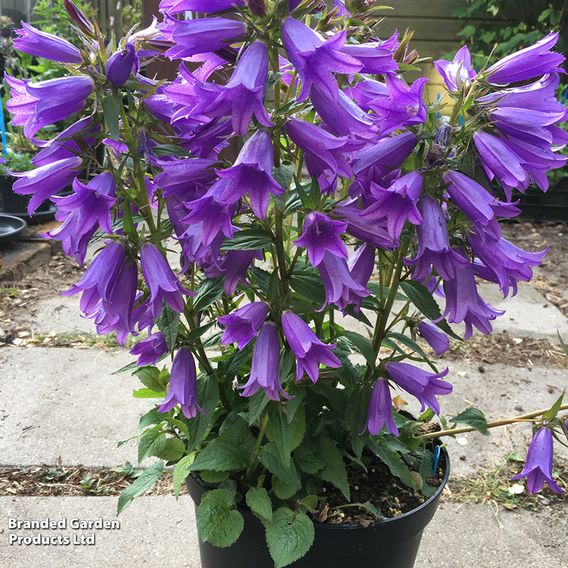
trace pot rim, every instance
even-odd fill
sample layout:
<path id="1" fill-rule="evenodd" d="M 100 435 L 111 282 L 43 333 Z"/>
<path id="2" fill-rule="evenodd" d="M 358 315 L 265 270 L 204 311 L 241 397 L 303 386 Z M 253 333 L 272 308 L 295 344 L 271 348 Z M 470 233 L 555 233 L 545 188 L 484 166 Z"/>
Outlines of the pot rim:
<path id="1" fill-rule="evenodd" d="M 428 507 L 438 500 L 446 485 L 449 479 L 450 471 L 450 466 L 449 453 L 444 445 L 440 444 L 441 448 L 441 454 L 444 459 L 444 475 L 438 487 L 432 496 L 431 496 L 417 507 L 395 517 L 380 519 L 376 520 L 366 527 L 356 524 L 339 524 L 337 525 L 313 521 L 315 526 L 331 530 L 367 530 L 372 528 L 400 522 Z M 188 478 L 193 480 L 204 489 L 209 489 L 206 485 L 197 475 L 192 473 Z M 252 513 L 248 507 L 240 507 L 237 509 L 242 512 Z"/>

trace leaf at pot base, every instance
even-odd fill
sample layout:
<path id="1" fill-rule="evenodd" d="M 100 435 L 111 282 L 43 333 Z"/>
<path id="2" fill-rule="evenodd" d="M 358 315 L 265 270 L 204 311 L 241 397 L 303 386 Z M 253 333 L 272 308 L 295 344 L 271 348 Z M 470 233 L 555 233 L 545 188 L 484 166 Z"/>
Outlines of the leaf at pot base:
<path id="1" fill-rule="evenodd" d="M 242 533 L 244 526 L 244 520 L 242 514 L 234 508 L 235 502 L 235 492 L 224 489 L 217 489 L 208 492 L 204 495 L 197 510 L 197 525 L 199 537 L 203 542 L 208 542 L 214 546 L 222 548 L 227 548 L 234 544 Z"/>

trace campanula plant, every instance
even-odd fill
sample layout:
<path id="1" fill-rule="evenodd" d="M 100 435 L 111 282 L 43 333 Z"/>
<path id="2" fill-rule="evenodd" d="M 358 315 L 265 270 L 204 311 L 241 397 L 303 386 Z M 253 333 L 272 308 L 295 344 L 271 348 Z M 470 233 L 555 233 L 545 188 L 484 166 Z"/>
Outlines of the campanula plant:
<path id="1" fill-rule="evenodd" d="M 331 490 L 350 503 L 352 474 L 380 461 L 425 499 L 432 494 L 441 472 L 433 469 L 434 439 L 467 429 L 491 427 L 479 410 L 469 408 L 452 420 L 428 423 L 441 413 L 441 400 L 452 392 L 453 373 L 435 358 L 449 349 L 449 341 L 492 332 L 492 322 L 503 313 L 482 299 L 478 281 L 492 282 L 506 296 L 516 294 L 518 281 L 528 281 L 547 251 L 524 251 L 504 238 L 498 222 L 519 215 L 515 193 L 535 184 L 546 191 L 548 172 L 567 163 L 559 152 L 568 136 L 558 125 L 568 114 L 554 96 L 564 57 L 554 51 L 557 33 L 488 67 L 474 69 L 466 46 L 450 61 L 436 61 L 447 91 L 438 104 L 427 103 L 424 78 L 409 82 L 405 77 L 417 58 L 406 35 L 381 38 L 376 13 L 358 1 L 215 0 L 162 0 L 160 18 L 147 28 L 107 41 L 71 0 L 65 2 L 84 42 L 78 48 L 26 25 L 16 41 L 19 51 L 58 60 L 68 71 L 64 77 L 40 83 L 8 78 L 12 91 L 7 107 L 31 140 L 42 147 L 36 169 L 18 174 L 15 191 L 31 196 L 30 213 L 47 198 L 57 202 L 61 227 L 50 233 L 81 264 L 92 242 L 96 252 L 82 279 L 65 294 L 81 294 L 80 308 L 101 333 L 114 333 L 122 344 L 135 337 L 133 370 L 144 386 L 134 394 L 153 406 L 141 419 L 139 458 L 159 458 L 119 500 L 120 510 L 157 480 L 165 464 L 173 465 L 176 492 L 190 475 L 209 489 L 197 510 L 200 538 L 222 548 L 233 545 L 243 529 L 242 507 L 248 507 L 266 527 L 269 548 L 277 567 L 291 564 L 308 552 Z M 561 489 L 552 477 L 552 438 L 561 434 L 562 398 L 551 408 L 519 418 L 533 423 L 536 432 L 523 473 L 530 491 Z M 179 62 L 179 75 L 170 81 L 151 78 L 147 64 L 163 57 Z M 42 128 L 74 116 L 76 123 L 49 143 L 42 138 Z M 53 197 L 72 181 L 72 195 Z"/>

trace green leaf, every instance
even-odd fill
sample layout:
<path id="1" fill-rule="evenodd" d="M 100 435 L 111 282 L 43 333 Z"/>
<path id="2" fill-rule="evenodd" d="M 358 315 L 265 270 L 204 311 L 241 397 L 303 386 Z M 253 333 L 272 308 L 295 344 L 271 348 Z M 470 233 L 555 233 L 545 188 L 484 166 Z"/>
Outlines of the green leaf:
<path id="1" fill-rule="evenodd" d="M 167 439 L 166 435 L 158 429 L 148 429 L 141 434 L 138 445 L 138 463 L 142 462 L 146 457 L 157 455 L 165 446 Z"/>
<path id="2" fill-rule="evenodd" d="M 291 287 L 299 294 L 305 298 L 320 306 L 324 304 L 325 300 L 325 290 L 320 277 L 315 272 L 311 272 L 306 270 L 307 271 L 299 271 L 295 272 L 291 275 L 290 282 Z"/>
<path id="3" fill-rule="evenodd" d="M 273 170 L 273 177 L 276 181 L 286 192 L 289 187 L 294 173 L 294 166 L 290 164 L 283 164 Z"/>
<path id="4" fill-rule="evenodd" d="M 409 349 L 412 353 L 417 354 L 434 370 L 434 372 L 438 373 L 438 370 L 435 365 L 431 362 L 429 358 L 422 348 L 413 340 L 409 337 L 401 333 L 392 331 L 387 334 L 387 336 L 385 337 L 393 339 L 401 343 Z"/>
<path id="5" fill-rule="evenodd" d="M 420 470 L 419 472 L 422 478 L 423 485 L 422 486 L 422 493 L 428 498 L 432 496 L 436 492 L 436 487 L 429 484 L 427 481 L 433 477 L 433 468 L 434 464 L 432 452 L 424 448 L 424 452 L 420 464 Z"/>
<path id="6" fill-rule="evenodd" d="M 278 477 L 272 477 L 272 488 L 275 494 L 279 499 L 284 500 L 292 499 L 301 488 L 301 483 L 298 481 L 292 479 L 288 480 L 283 480 Z"/>
<path id="7" fill-rule="evenodd" d="M 178 334 L 180 322 L 180 314 L 173 310 L 166 304 L 164 304 L 162 311 L 156 322 L 159 329 L 162 333 L 167 346 L 170 352 L 174 350 Z"/>
<path id="8" fill-rule="evenodd" d="M 237 471 L 246 468 L 246 462 L 241 448 L 233 443 L 225 439 L 221 435 L 209 443 L 197 456 L 191 467 L 192 471 L 206 470 L 219 471 Z"/>
<path id="9" fill-rule="evenodd" d="M 151 454 L 167 462 L 175 462 L 181 459 L 187 451 L 185 445 L 178 437 L 167 437 L 161 448 L 157 451 Z"/>
<path id="10" fill-rule="evenodd" d="M 198 446 L 203 440 L 208 432 L 212 422 L 219 397 L 218 384 L 214 377 L 203 375 L 198 378 L 198 399 L 204 411 L 203 413 L 197 413 L 196 417 L 191 422 L 191 433 L 192 437 L 191 442 L 192 449 Z"/>
<path id="11" fill-rule="evenodd" d="M 315 532 L 313 523 L 305 513 L 296 513 L 285 507 L 281 507 L 274 513 L 272 522 L 266 525 L 266 536 L 268 547 L 276 568 L 282 568 L 295 562 L 304 556 L 312 546 L 315 536 Z"/>
<path id="12" fill-rule="evenodd" d="M 268 399 L 263 390 L 259 390 L 259 391 L 249 398 L 248 424 L 251 425 L 255 424 L 259 419 L 268 403 L 270 399 Z"/>
<path id="13" fill-rule="evenodd" d="M 157 461 L 139 475 L 133 483 L 121 493 L 118 502 L 117 514 L 120 514 L 132 501 L 136 497 L 146 492 L 154 485 L 161 475 L 164 465 L 162 461 Z"/>
<path id="14" fill-rule="evenodd" d="M 350 501 L 350 490 L 346 467 L 341 453 L 330 439 L 321 436 L 318 440 L 319 449 L 318 456 L 325 464 L 324 469 L 318 474 L 322 479 L 331 483 L 340 490 L 346 499 Z"/>
<path id="15" fill-rule="evenodd" d="M 200 471 L 199 475 L 203 482 L 207 484 L 219 484 L 228 480 L 230 473 L 228 472 L 217 472 L 204 470 Z"/>
<path id="16" fill-rule="evenodd" d="M 489 435 L 489 431 L 487 427 L 487 421 L 482 411 L 474 407 L 470 407 L 455 417 L 451 418 L 451 422 L 458 424 L 458 423 L 462 423 L 476 429 L 484 435 Z"/>
<path id="17" fill-rule="evenodd" d="M 290 463 L 290 456 L 292 451 L 299 446 L 303 438 L 305 431 L 305 412 L 297 412 L 292 422 L 289 422 L 287 416 L 281 409 L 280 405 L 271 405 L 268 411 L 269 420 L 266 431 L 266 435 L 270 441 L 275 443 L 282 461 L 287 467 Z"/>
<path id="18" fill-rule="evenodd" d="M 182 486 L 188 476 L 190 472 L 190 467 L 193 462 L 195 458 L 195 452 L 185 456 L 175 465 L 173 472 L 173 485 L 175 496 L 178 497 Z"/>
<path id="19" fill-rule="evenodd" d="M 342 333 L 350 342 L 365 358 L 368 364 L 373 368 L 375 367 L 376 358 L 376 354 L 374 350 L 370 340 L 358 333 L 351 331 L 344 330 Z"/>
<path id="20" fill-rule="evenodd" d="M 141 388 L 133 391 L 132 395 L 134 398 L 138 398 L 142 399 L 147 398 L 161 398 L 163 395 L 163 391 L 157 392 L 148 388 Z"/>
<path id="21" fill-rule="evenodd" d="M 137 369 L 134 373 L 138 378 L 146 387 L 155 392 L 158 393 L 162 392 L 164 390 L 163 386 L 160 382 L 160 372 L 158 368 L 151 366 L 145 366 Z"/>
<path id="22" fill-rule="evenodd" d="M 238 250 L 245 250 L 264 249 L 270 246 L 273 241 L 272 235 L 267 231 L 260 229 L 247 229 L 237 232 L 234 237 L 230 239 L 226 239 L 221 246 L 221 251 Z"/>
<path id="23" fill-rule="evenodd" d="M 157 408 L 152 408 L 152 409 L 140 417 L 138 426 L 139 430 L 143 430 L 148 426 L 159 423 L 165 420 L 165 414 L 158 411 Z"/>
<path id="24" fill-rule="evenodd" d="M 225 548 L 229 547 L 237 541 L 243 530 L 244 526 L 244 520 L 242 514 L 234 508 L 235 502 L 235 492 L 224 489 L 216 489 L 205 493 L 197 510 L 197 525 L 199 537 L 202 542 L 208 542 L 217 547 L 221 548 Z"/>
<path id="25" fill-rule="evenodd" d="M 325 462 L 317 456 L 318 448 L 316 442 L 312 439 L 306 439 L 294 452 L 294 461 L 303 472 L 310 474 L 316 474 L 326 466 L 326 462 Z"/>
<path id="26" fill-rule="evenodd" d="M 414 489 L 416 488 L 416 481 L 409 468 L 398 453 L 384 444 L 380 444 L 370 438 L 368 445 L 369 449 L 388 467 L 391 474 L 397 477 L 406 485 Z"/>
<path id="27" fill-rule="evenodd" d="M 271 442 L 262 447 L 258 457 L 259 460 L 265 468 L 278 478 L 291 484 L 301 485 L 299 476 L 295 466 L 292 462 L 288 467 L 283 463 L 275 444 Z"/>
<path id="28" fill-rule="evenodd" d="M 103 98 L 102 103 L 104 117 L 108 132 L 110 136 L 113 140 L 120 140 L 119 124 L 120 108 L 121 102 L 117 95 L 108 95 Z"/>
<path id="29" fill-rule="evenodd" d="M 271 522 L 273 517 L 272 507 L 272 503 L 267 491 L 265 488 L 258 488 L 252 487 L 247 491 L 245 499 L 247 505 L 256 516 L 262 521 Z"/>
<path id="30" fill-rule="evenodd" d="M 222 295 L 224 291 L 223 282 L 223 277 L 219 277 L 214 279 L 208 279 L 201 283 L 197 290 L 194 298 L 192 307 L 195 312 L 199 312 L 202 311 L 218 300 Z"/>
<path id="31" fill-rule="evenodd" d="M 542 416 L 543 420 L 549 421 L 555 419 L 560 411 L 564 398 L 565 394 L 563 392 L 551 407 Z"/>

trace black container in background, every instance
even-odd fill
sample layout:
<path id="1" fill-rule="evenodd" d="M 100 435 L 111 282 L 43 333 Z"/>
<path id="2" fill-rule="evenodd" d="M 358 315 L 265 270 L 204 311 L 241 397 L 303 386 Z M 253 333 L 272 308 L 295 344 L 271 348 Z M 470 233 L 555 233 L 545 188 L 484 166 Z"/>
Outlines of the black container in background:
<path id="1" fill-rule="evenodd" d="M 450 465 L 447 452 L 443 448 L 441 464 L 445 472 L 442 482 L 432 497 L 415 509 L 397 517 L 376 522 L 369 527 L 315 524 L 315 543 L 305 557 L 290 565 L 295 568 L 413 568 L 420 544 L 423 531 L 432 518 L 437 508 L 440 497 L 449 477 Z M 274 568 L 274 564 L 269 554 L 265 539 L 264 527 L 248 509 L 240 509 L 245 519 L 244 531 L 234 545 L 228 548 L 221 549 L 200 541 L 201 568 Z M 188 477 L 186 483 L 191 496 L 197 507 L 206 489 L 202 484 L 192 477 Z"/>

